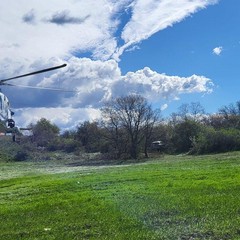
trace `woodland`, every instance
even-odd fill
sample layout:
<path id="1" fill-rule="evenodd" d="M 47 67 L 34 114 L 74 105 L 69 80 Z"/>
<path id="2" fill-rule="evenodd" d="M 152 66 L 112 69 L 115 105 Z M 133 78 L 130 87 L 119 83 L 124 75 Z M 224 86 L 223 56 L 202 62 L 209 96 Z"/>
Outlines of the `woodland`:
<path id="1" fill-rule="evenodd" d="M 30 136 L 17 136 L 17 141 L 13 145 L 14 150 L 3 151 L 1 154 L 17 161 L 22 161 L 33 157 L 33 153 L 42 152 L 60 152 L 79 156 L 84 153 L 93 155 L 102 161 L 134 159 L 137 160 L 151 157 L 152 154 L 193 154 L 197 155 L 201 154 L 220 153 L 240 150 L 240 101 L 219 108 L 217 112 L 213 114 L 207 114 L 199 102 L 193 102 L 184 104 L 180 106 L 177 112 L 173 113 L 167 118 L 161 117 L 161 112 L 157 109 L 153 109 L 144 97 L 137 95 L 129 95 L 129 96 L 113 99 L 105 104 L 101 110 L 102 114 L 101 119 L 92 122 L 88 121 L 82 122 L 74 129 L 63 131 L 56 125 L 44 118 L 29 126 L 32 130 Z M 152 146 L 154 141 L 160 141 L 159 146 Z"/>

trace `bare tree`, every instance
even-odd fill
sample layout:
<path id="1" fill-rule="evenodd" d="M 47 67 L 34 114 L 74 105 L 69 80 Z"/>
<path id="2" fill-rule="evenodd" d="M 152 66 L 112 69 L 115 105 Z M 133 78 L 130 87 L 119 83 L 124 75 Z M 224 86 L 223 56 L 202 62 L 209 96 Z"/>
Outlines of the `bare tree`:
<path id="1" fill-rule="evenodd" d="M 101 122 L 102 126 L 105 130 L 103 133 L 105 138 L 112 144 L 108 148 L 108 150 L 112 152 L 113 156 L 116 158 L 120 158 L 122 154 L 126 152 L 127 144 L 128 140 L 124 139 L 128 136 L 126 136 L 126 132 L 122 125 L 122 123 L 119 118 L 117 110 L 112 106 L 112 101 L 105 103 L 105 106 L 106 107 L 102 108 L 102 113 L 103 121 Z"/>
<path id="2" fill-rule="evenodd" d="M 202 117 L 205 113 L 204 107 L 199 103 L 201 102 L 191 102 L 190 104 L 186 103 L 182 104 L 178 109 L 178 113 L 176 115 L 180 117 L 183 121 L 184 120 L 190 119 L 197 120 L 201 119 L 201 115 Z M 172 116 L 174 116 L 173 114 Z"/>
<path id="3" fill-rule="evenodd" d="M 240 127 L 240 101 L 238 101 L 234 104 L 230 104 L 227 106 L 223 106 L 223 107 L 219 109 L 219 113 L 224 119 L 225 126 L 231 127 L 235 127 L 239 129 Z"/>
<path id="4" fill-rule="evenodd" d="M 140 145 L 142 143 L 144 144 L 145 156 L 147 156 L 147 145 L 151 135 L 154 124 L 157 120 L 159 115 L 159 111 L 153 111 L 151 107 L 147 102 L 145 98 L 139 95 L 131 95 L 124 97 L 120 97 L 116 99 L 112 100 L 105 104 L 104 108 L 102 109 L 103 117 L 105 124 L 108 128 L 111 133 L 114 140 L 114 143 L 119 150 L 118 144 L 122 145 L 123 142 L 125 142 L 125 147 L 128 147 L 128 151 L 130 155 L 130 157 L 135 159 L 138 157 Z"/>

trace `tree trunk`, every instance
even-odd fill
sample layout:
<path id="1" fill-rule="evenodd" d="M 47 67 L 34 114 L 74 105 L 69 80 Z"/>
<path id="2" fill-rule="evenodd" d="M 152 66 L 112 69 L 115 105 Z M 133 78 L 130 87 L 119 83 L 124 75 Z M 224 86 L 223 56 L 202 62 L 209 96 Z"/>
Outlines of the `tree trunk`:
<path id="1" fill-rule="evenodd" d="M 133 159 L 137 159 L 138 156 L 137 145 L 133 143 L 131 146 L 130 153 L 131 158 Z"/>
<path id="2" fill-rule="evenodd" d="M 147 146 L 147 142 L 145 142 L 144 149 L 145 158 L 146 158 L 150 157 L 148 155 Z"/>

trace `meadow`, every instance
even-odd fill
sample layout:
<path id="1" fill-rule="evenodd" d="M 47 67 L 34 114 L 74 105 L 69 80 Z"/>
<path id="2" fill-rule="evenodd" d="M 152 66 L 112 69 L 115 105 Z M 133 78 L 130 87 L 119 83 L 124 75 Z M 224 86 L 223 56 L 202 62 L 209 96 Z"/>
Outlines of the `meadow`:
<path id="1" fill-rule="evenodd" d="M 166 156 L 159 158 L 154 158 L 142 163 L 111 166 L 89 166 L 85 167 L 68 165 L 63 161 L 23 162 L 8 162 L 0 161 L 0 240 L 45 239 L 142 239 L 240 239 L 240 151 L 222 154 L 198 156 Z"/>

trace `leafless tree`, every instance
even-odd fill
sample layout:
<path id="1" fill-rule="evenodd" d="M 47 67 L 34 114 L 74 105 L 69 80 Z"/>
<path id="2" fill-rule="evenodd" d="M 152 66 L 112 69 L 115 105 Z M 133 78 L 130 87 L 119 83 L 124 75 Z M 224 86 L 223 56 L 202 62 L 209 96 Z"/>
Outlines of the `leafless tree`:
<path id="1" fill-rule="evenodd" d="M 204 107 L 199 103 L 201 102 L 191 102 L 190 104 L 186 103 L 182 104 L 178 109 L 178 113 L 174 115 L 180 116 L 181 120 L 185 120 L 190 119 L 195 120 L 197 121 L 201 119 L 201 115 L 202 117 L 205 113 Z M 173 114 L 172 116 L 174 116 Z"/>
<path id="2" fill-rule="evenodd" d="M 229 127 L 233 127 L 240 128 L 240 101 L 238 101 L 234 104 L 230 104 L 227 106 L 223 106 L 223 107 L 219 109 L 219 114 L 223 117 L 225 121 L 225 125 L 227 125 Z"/>
<path id="3" fill-rule="evenodd" d="M 145 98 L 139 95 L 128 95 L 130 96 L 116 98 L 106 103 L 102 110 L 103 121 L 111 136 L 113 140 L 115 146 L 118 151 L 123 147 L 127 148 L 131 158 L 135 159 L 138 157 L 140 145 L 143 144 L 144 148 L 145 156 L 148 157 L 147 151 L 147 147 L 154 125 L 159 118 L 159 111 L 152 109 Z"/>

